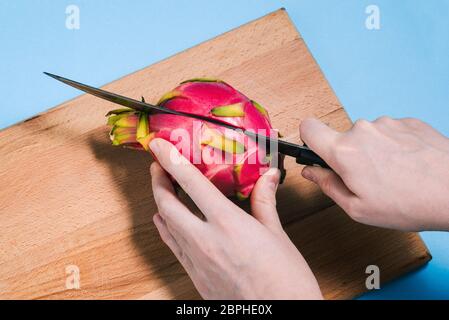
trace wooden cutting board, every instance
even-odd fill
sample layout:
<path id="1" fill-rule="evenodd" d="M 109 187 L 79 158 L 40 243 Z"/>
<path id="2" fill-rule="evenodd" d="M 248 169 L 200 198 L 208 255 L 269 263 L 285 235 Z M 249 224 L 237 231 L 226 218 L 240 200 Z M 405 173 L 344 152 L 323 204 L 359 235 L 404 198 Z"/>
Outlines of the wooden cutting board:
<path id="1" fill-rule="evenodd" d="M 0 298 L 41 299 L 72 298 L 76 299 L 99 298 L 103 299 L 118 298 L 199 298 L 198 294 L 176 259 L 161 241 L 151 219 L 156 210 L 151 190 L 149 172 L 150 156 L 145 153 L 110 146 L 104 114 L 114 105 L 91 96 L 84 95 L 0 132 Z M 346 130 L 352 125 L 345 112 L 285 11 L 280 10 L 105 86 L 107 90 L 139 99 L 143 94 L 147 101 L 153 101 L 183 80 L 195 77 L 211 77 L 225 80 L 269 109 L 274 126 L 280 129 L 287 140 L 299 142 L 298 127 L 302 119 L 312 116 L 321 119 L 337 130 Z M 310 264 L 327 298 L 351 298 L 365 292 L 366 266 L 373 264 L 380 267 L 382 283 L 428 262 L 431 256 L 418 235 L 363 226 L 352 221 L 312 184 L 300 176 L 301 167 L 289 160 L 286 164 L 287 178 L 278 195 L 279 211 L 289 235 Z M 73 289 L 72 282 L 79 272 L 80 289 Z M 54 82 L 55 90 L 63 90 L 59 83 Z M 81 81 L 90 82 L 88 73 Z"/>

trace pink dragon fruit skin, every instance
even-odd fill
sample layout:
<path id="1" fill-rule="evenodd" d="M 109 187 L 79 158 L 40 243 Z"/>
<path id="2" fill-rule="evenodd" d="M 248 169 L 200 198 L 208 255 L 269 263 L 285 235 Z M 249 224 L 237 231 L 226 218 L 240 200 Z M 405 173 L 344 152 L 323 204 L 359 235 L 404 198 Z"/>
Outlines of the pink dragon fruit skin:
<path id="1" fill-rule="evenodd" d="M 257 146 L 256 142 L 242 134 L 213 124 L 186 117 L 164 114 L 155 114 L 150 116 L 130 109 L 118 109 L 108 113 L 108 124 L 112 126 L 110 136 L 114 145 L 123 145 L 138 149 L 149 150 L 149 142 L 155 138 L 161 138 L 169 141 L 213 183 L 217 188 L 227 196 L 236 196 L 240 199 L 248 198 L 255 184 L 260 176 L 270 165 L 267 161 L 261 161 L 265 151 Z M 272 128 L 267 111 L 257 103 L 248 98 L 223 81 L 208 79 L 192 79 L 184 82 L 161 98 L 158 105 L 174 110 L 203 115 L 221 120 L 239 127 L 256 131 L 262 129 L 264 134 L 269 135 Z M 282 158 L 278 161 L 282 166 Z M 192 138 L 198 137 L 199 142 Z"/>

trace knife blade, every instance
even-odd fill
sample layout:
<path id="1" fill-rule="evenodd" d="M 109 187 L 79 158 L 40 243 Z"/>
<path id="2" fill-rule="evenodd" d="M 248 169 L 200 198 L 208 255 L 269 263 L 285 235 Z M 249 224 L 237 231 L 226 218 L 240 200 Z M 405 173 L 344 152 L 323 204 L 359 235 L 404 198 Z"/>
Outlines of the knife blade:
<path id="1" fill-rule="evenodd" d="M 296 158 L 297 164 L 310 165 L 317 165 L 326 168 L 330 168 L 323 159 L 322 159 L 308 147 L 296 144 L 256 133 L 253 131 L 244 129 L 221 120 L 200 115 L 172 110 L 162 106 L 154 105 L 100 89 L 44 71 L 44 74 L 68 85 L 95 96 L 106 100 L 135 110 L 140 112 L 144 112 L 150 114 L 161 113 L 187 117 L 204 121 L 230 129 L 239 131 L 255 140 L 265 148 L 269 152 L 272 148 L 285 155 Z"/>

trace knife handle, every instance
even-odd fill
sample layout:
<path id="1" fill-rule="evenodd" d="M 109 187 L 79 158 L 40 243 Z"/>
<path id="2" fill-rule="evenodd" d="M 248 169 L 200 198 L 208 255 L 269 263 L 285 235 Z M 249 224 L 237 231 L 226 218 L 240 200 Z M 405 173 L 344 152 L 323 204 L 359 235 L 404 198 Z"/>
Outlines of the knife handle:
<path id="1" fill-rule="evenodd" d="M 325 161 L 309 148 L 305 145 L 304 145 L 303 149 L 302 147 L 299 154 L 296 158 L 296 162 L 299 164 L 312 166 L 313 165 L 317 165 L 319 166 L 327 169 L 331 169 L 330 167 Z"/>

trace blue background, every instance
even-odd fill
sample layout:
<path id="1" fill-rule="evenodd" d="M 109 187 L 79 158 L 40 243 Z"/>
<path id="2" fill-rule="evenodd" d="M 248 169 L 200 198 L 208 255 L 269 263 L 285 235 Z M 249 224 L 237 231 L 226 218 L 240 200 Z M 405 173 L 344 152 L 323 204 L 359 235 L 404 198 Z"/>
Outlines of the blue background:
<path id="1" fill-rule="evenodd" d="M 79 94 L 76 90 L 59 85 L 42 75 L 42 71 L 53 72 L 100 86 L 194 45 L 282 7 L 286 8 L 336 93 L 352 119 L 362 118 L 373 119 L 384 114 L 396 117 L 412 116 L 424 119 L 449 137 L 449 1 L 395 0 L 354 0 L 336 1 L 332 0 L 282 1 L 231 0 L 225 1 L 166 1 L 71 0 L 11 1 L 0 0 L 0 83 L 1 107 L 0 128 L 6 127 L 56 105 Z M 386 285 L 380 290 L 364 295 L 363 299 L 449 298 L 449 234 L 424 232 L 422 235 L 434 258 L 427 266 Z M 365 8 L 371 4 L 379 5 L 381 17 L 381 29 L 373 31 L 365 28 Z M 65 27 L 66 5 L 77 4 L 80 9 L 80 30 L 69 30 Z"/>

